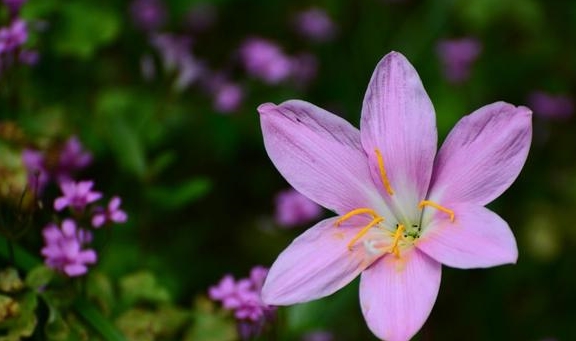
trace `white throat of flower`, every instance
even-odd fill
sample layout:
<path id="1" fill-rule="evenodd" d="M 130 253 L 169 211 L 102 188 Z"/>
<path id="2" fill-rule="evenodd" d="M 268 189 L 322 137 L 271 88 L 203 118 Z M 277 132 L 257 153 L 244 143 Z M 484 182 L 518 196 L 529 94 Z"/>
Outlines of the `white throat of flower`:
<path id="1" fill-rule="evenodd" d="M 362 245 L 368 254 L 375 255 L 393 254 L 397 258 L 401 258 L 401 250 L 411 246 L 421 235 L 423 228 L 420 221 L 402 221 L 392 222 L 388 221 L 375 210 L 373 208 L 362 207 L 353 210 L 341 216 L 335 223 L 336 227 L 340 226 L 343 222 L 355 216 L 362 215 L 368 215 L 373 219 L 366 225 L 351 239 L 347 245 L 348 249 L 352 251 L 359 240 L 369 234 L 369 236 L 362 241 Z M 392 197 L 395 193 L 391 185 L 386 172 L 384 164 L 384 160 L 380 151 L 376 148 L 375 151 L 381 180 L 384 188 L 387 194 Z M 455 221 L 455 212 L 432 201 L 424 199 L 418 203 L 418 209 L 422 210 L 427 206 L 434 208 L 448 215 L 451 222 Z"/>

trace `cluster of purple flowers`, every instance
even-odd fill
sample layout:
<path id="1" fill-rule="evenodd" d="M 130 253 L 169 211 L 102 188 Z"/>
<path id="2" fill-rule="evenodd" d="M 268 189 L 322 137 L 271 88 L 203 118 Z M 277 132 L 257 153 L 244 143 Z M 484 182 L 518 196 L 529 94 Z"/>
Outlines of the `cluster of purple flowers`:
<path id="1" fill-rule="evenodd" d="M 275 319 L 276 308 L 263 303 L 260 297 L 262 287 L 268 272 L 267 269 L 261 266 L 257 266 L 252 269 L 248 278 L 243 278 L 236 281 L 232 275 L 225 275 L 217 285 L 210 288 L 208 294 L 212 300 L 221 302 L 225 309 L 233 311 L 238 324 L 238 330 L 241 337 L 245 339 L 258 335 L 267 323 Z"/>
<path id="2" fill-rule="evenodd" d="M 96 263 L 97 257 L 96 251 L 88 247 L 92 240 L 92 232 L 81 227 L 79 222 L 89 221 L 94 228 L 99 228 L 106 224 L 115 223 L 123 223 L 127 221 L 127 215 L 120 207 L 121 199 L 116 196 L 112 198 L 106 208 L 92 205 L 102 198 L 102 193 L 93 190 L 94 181 L 73 181 L 74 173 L 88 166 L 92 160 L 92 155 L 84 149 L 76 137 L 71 137 L 54 155 L 40 150 L 25 149 L 22 156 L 24 164 L 28 171 L 29 183 L 37 195 L 41 194 L 45 186 L 51 181 L 56 181 L 63 195 L 54 200 L 53 207 L 55 211 L 60 212 L 68 208 L 74 219 L 68 218 L 64 219 L 59 227 L 56 223 L 49 223 L 43 230 L 44 241 L 45 245 L 41 252 L 45 259 L 45 264 L 71 277 L 83 275 L 87 272 L 87 265 Z"/>
<path id="3" fill-rule="evenodd" d="M 181 92 L 196 83 L 211 97 L 214 110 L 223 113 L 230 113 L 238 110 L 245 98 L 245 90 L 243 86 L 230 78 L 226 71 L 212 71 L 204 61 L 196 57 L 192 51 L 192 40 L 196 38 L 189 34 L 199 34 L 212 27 L 217 20 L 217 13 L 215 7 L 203 4 L 192 7 L 184 17 L 183 27 L 186 33 L 169 33 L 161 31 L 168 18 L 168 12 L 161 0 L 133 0 L 129 9 L 135 27 L 146 33 L 149 37 L 151 46 L 156 50 L 165 71 L 171 75 L 175 75 L 174 88 Z M 310 53 L 302 53 L 291 56 L 286 54 L 279 45 L 272 41 L 254 36 L 245 40 L 234 55 L 239 55 L 239 60 L 247 74 L 268 84 L 277 84 L 291 79 L 297 87 L 307 85 L 316 75 L 317 65 L 316 57 Z M 295 14 L 293 22 L 297 33 L 312 42 L 325 42 L 335 38 L 336 26 L 326 12 L 320 8 L 314 7 Z M 151 80 L 156 75 L 154 60 L 151 56 L 144 56 L 140 62 L 144 79 Z M 232 66 L 225 69 L 236 69 Z"/>
<path id="4" fill-rule="evenodd" d="M 535 114 L 544 119 L 559 120 L 569 119 L 574 113 L 574 103 L 573 99 L 565 95 L 555 95 L 542 91 L 535 91 L 528 96 L 528 105 L 533 109 Z"/>
<path id="5" fill-rule="evenodd" d="M 9 68 L 16 63 L 20 63 L 26 65 L 32 65 L 36 64 L 39 58 L 38 51 L 27 49 L 23 47 L 28 39 L 28 30 L 27 23 L 18 17 L 21 7 L 25 1 L 21 0 L 4 0 L 3 3 L 8 8 L 10 16 L 10 21 L 8 25 L 0 28 L 0 75 Z"/>

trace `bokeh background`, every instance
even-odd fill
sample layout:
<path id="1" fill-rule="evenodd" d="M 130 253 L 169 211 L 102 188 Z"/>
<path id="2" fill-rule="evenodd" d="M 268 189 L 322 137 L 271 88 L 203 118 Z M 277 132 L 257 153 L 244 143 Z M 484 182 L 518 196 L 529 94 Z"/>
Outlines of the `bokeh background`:
<path id="1" fill-rule="evenodd" d="M 499 100 L 532 108 L 534 134 L 528 162 L 514 186 L 489 206 L 508 221 L 516 237 L 520 254 L 518 264 L 479 270 L 457 270 L 444 267 L 440 292 L 431 316 L 414 340 L 576 340 L 576 229 L 572 220 L 576 205 L 576 147 L 573 97 L 576 90 L 576 1 L 499 0 L 396 0 L 330 1 L 152 0 L 114 1 L 4 0 L 0 7 L 0 193 L 1 267 L 14 266 L 27 288 L 0 294 L 21 304 L 21 314 L 7 312 L 0 320 L 0 340 L 174 340 L 219 341 L 236 340 L 247 333 L 231 312 L 209 297 L 209 289 L 230 273 L 236 280 L 247 277 L 254 266 L 268 267 L 288 243 L 316 221 L 332 215 L 299 198 L 286 197 L 287 184 L 269 160 L 264 149 L 256 107 L 263 103 L 298 98 L 317 104 L 358 125 L 364 91 L 377 61 L 392 49 L 403 53 L 418 71 L 436 109 L 438 130 L 442 139 L 459 118 L 481 106 Z M 104 194 L 103 206 L 114 195 L 120 196 L 128 222 L 96 230 L 91 246 L 98 254 L 98 262 L 83 276 L 72 278 L 42 269 L 43 228 L 70 215 L 53 209 L 53 200 L 61 195 L 55 176 L 38 192 L 27 182 L 38 175 L 22 157 L 28 150 L 43 156 L 43 172 L 53 172 L 71 138 L 75 138 L 91 161 L 69 170 L 73 180 L 93 180 L 95 189 Z M 264 322 L 259 340 L 376 340 L 365 325 L 358 303 L 358 286 L 356 281 L 333 296 L 307 304 L 277 310 L 275 318 Z"/>

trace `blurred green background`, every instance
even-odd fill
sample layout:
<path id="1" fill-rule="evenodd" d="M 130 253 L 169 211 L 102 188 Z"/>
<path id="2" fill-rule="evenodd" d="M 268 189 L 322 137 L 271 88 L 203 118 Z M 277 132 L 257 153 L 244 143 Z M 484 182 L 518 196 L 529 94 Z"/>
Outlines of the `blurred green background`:
<path id="1" fill-rule="evenodd" d="M 527 105 L 534 90 L 572 98 L 576 89 L 576 1 L 498 0 L 310 1 L 165 0 L 166 16 L 158 31 L 191 38 L 189 53 L 212 73 L 221 72 L 244 91 L 243 102 L 227 114 L 215 109 L 210 92 L 200 79 L 181 89 L 174 85 L 179 71 L 166 68 L 160 51 L 151 44 L 153 33 L 137 25 L 129 1 L 86 1 L 30 0 L 23 5 L 20 16 L 29 23 L 26 46 L 39 52 L 39 61 L 34 65 L 3 66 L 0 75 L 0 124 L 14 124 L 23 135 L 16 140 L 4 131 L 0 141 L 0 167 L 18 169 L 18 156 L 24 147 L 45 150 L 75 134 L 94 157 L 94 161 L 77 178 L 94 180 L 96 188 L 110 195 L 121 195 L 129 221 L 95 237 L 100 259 L 94 270 L 106 278 L 112 297 L 122 292 L 120 283 L 130 275 L 147 270 L 164 294 L 150 301 L 193 311 L 195 329 L 216 313 L 198 300 L 227 273 L 244 278 L 254 265 L 270 266 L 281 250 L 311 223 L 290 229 L 278 227 L 274 219 L 274 195 L 288 186 L 265 154 L 256 107 L 262 103 L 298 98 L 331 110 L 357 125 L 364 92 L 376 62 L 391 50 L 401 51 L 417 69 L 434 104 L 440 136 L 444 137 L 459 118 L 483 105 L 499 100 Z M 415 340 L 576 340 L 576 251 L 576 230 L 570 218 L 576 207 L 575 119 L 570 115 L 560 118 L 534 110 L 534 138 L 527 163 L 515 185 L 489 206 L 509 223 L 518 241 L 520 256 L 517 265 L 465 271 L 444 267 L 440 292 L 434 310 Z M 357 281 L 331 297 L 305 305 L 279 309 L 277 340 L 298 340 L 310 330 L 332 331 L 336 340 L 375 340 L 367 328 L 359 308 Z M 238 49 L 248 37 L 263 37 L 278 44 L 289 56 L 304 52 L 316 56 L 317 75 L 305 84 L 289 81 L 270 84 L 251 76 L 243 67 Z M 455 84 L 444 77 L 442 60 L 437 51 L 439 41 L 473 36 L 482 47 L 465 80 Z M 326 10 L 337 30 L 332 40 L 323 42 L 309 41 L 296 32 L 291 18 L 312 5 Z M 50 201 L 59 194 L 54 183 L 43 193 L 44 208 L 35 212 L 33 229 L 15 243 L 40 260 L 41 228 L 54 216 Z M 108 300 L 112 308 L 103 314 L 117 326 L 127 308 Z M 22 183 L 23 168 L 14 174 L 3 172 L 0 183 Z M 234 340 L 234 336 L 207 336 L 197 331 L 190 340 Z M 213 324 L 230 326 L 234 318 L 224 314 Z M 159 340 L 182 339 L 183 331 L 169 336 L 157 335 L 150 338 Z M 191 21 L 209 18 L 207 27 L 195 27 Z M 199 6 L 205 11 L 190 20 L 188 14 Z M 7 9 L 1 10 L 4 27 L 10 22 Z M 15 199 L 3 192 L 2 204 L 7 205 Z M 40 324 L 48 318 L 40 312 Z"/>

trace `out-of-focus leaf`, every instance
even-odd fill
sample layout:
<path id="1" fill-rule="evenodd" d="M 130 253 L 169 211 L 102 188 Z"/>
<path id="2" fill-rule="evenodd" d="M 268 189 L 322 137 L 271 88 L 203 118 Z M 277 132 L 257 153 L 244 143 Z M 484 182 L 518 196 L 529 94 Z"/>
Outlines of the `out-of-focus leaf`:
<path id="1" fill-rule="evenodd" d="M 173 187 L 154 187 L 149 189 L 147 193 L 148 198 L 160 207 L 167 209 L 177 209 L 203 197 L 210 191 L 212 184 L 210 180 L 206 178 L 195 178 Z"/>
<path id="2" fill-rule="evenodd" d="M 23 288 L 24 284 L 19 275 L 17 270 L 10 267 L 0 271 L 0 290 L 6 293 L 10 293 L 19 291 Z"/>
<path id="3" fill-rule="evenodd" d="M 60 7 L 62 18 L 58 23 L 57 38 L 55 41 L 54 47 L 58 53 L 83 58 L 90 58 L 98 48 L 112 42 L 116 37 L 120 30 L 121 22 L 118 13 L 106 7 L 104 3 L 94 3 L 90 2 L 74 1 Z"/>
<path id="4" fill-rule="evenodd" d="M 175 339 L 177 334 L 181 331 L 190 320 L 190 313 L 180 309 L 170 306 L 164 306 L 155 311 L 151 311 L 137 308 L 129 310 L 124 313 L 116 320 L 116 324 L 123 332 L 129 340 L 139 341 L 144 340 L 170 339 Z"/>
<path id="5" fill-rule="evenodd" d="M 31 292 L 27 292 L 24 294 L 19 296 L 17 300 L 5 296 L 1 296 L 0 300 L 9 303 L 8 310 L 0 312 L 0 315 L 4 315 L 4 317 L 0 319 L 0 341 L 14 341 L 21 340 L 22 338 L 31 336 L 35 329 L 36 328 L 37 320 L 35 313 L 37 302 L 37 298 L 35 294 Z M 4 310 L 4 308 L 0 308 L 0 310 Z M 3 313 L 10 313 L 7 315 Z"/>
<path id="6" fill-rule="evenodd" d="M 74 307 L 76 312 L 95 330 L 107 341 L 125 341 L 126 339 L 122 333 L 107 319 L 96 309 L 92 303 L 81 299 L 80 299 L 75 302 Z"/>
<path id="7" fill-rule="evenodd" d="M 50 309 L 48 320 L 44 328 L 44 333 L 48 340 L 55 341 L 64 341 L 68 339 L 70 334 L 70 329 L 68 325 L 59 312 L 56 307 L 49 305 L 49 311 Z"/>
<path id="8" fill-rule="evenodd" d="M 36 267 L 29 271 L 25 279 L 26 286 L 34 290 L 37 290 L 45 286 L 53 279 L 54 275 L 54 271 L 46 266 L 41 265 Z"/>
<path id="9" fill-rule="evenodd" d="M 114 303 L 115 297 L 113 288 L 110 279 L 102 273 L 94 270 L 89 273 L 86 284 L 86 289 L 87 297 L 98 305 L 105 315 L 109 315 L 112 309 Z"/>
<path id="10" fill-rule="evenodd" d="M 233 341 L 238 339 L 234 320 L 223 311 L 216 311 L 213 302 L 204 297 L 200 297 L 195 301 L 194 312 L 194 323 L 187 332 L 184 338 L 184 341 Z"/>
<path id="11" fill-rule="evenodd" d="M 121 295 L 123 300 L 128 306 L 138 302 L 165 303 L 170 301 L 170 294 L 166 289 L 158 284 L 154 275 L 148 271 L 141 271 L 127 276 L 121 279 L 120 283 Z"/>

